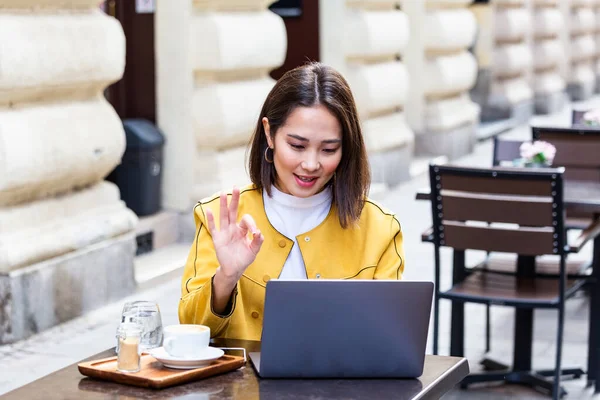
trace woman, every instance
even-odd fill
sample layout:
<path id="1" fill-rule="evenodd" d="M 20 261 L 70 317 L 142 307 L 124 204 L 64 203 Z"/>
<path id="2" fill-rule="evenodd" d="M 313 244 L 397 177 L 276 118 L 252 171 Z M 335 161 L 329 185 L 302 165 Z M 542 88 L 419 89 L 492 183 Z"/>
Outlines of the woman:
<path id="1" fill-rule="evenodd" d="M 208 325 L 213 337 L 260 340 L 266 283 L 271 279 L 400 279 L 404 268 L 403 240 L 400 224 L 395 216 L 366 198 L 370 182 L 368 160 L 353 96 L 345 79 L 333 69 L 318 63 L 312 63 L 287 72 L 275 85 L 265 100 L 251 142 L 249 161 L 251 184 L 241 190 L 234 188 L 231 194 L 216 195 L 197 204 L 194 209 L 197 231 L 184 272 L 179 310 L 180 322 Z"/>

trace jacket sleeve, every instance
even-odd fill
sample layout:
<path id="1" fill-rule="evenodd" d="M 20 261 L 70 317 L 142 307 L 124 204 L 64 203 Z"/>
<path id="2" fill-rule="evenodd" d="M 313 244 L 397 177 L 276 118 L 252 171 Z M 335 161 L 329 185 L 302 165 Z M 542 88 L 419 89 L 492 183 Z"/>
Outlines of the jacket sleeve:
<path id="1" fill-rule="evenodd" d="M 374 275 L 374 279 L 400 280 L 402 277 L 404 269 L 404 260 L 403 235 L 400 223 L 394 215 L 391 220 L 389 242 L 377 265 L 376 270 Z"/>
<path id="2" fill-rule="evenodd" d="M 180 323 L 185 324 L 199 324 L 208 326 L 211 330 L 211 336 L 219 336 L 224 332 L 235 309 L 237 286 L 232 295 L 231 306 L 227 315 L 220 315 L 215 313 L 212 308 L 212 279 L 218 267 L 218 262 L 211 235 L 208 230 L 202 204 L 198 203 L 194 209 L 194 215 L 196 227 L 196 234 L 184 270 L 182 281 L 182 293 L 178 311 Z"/>

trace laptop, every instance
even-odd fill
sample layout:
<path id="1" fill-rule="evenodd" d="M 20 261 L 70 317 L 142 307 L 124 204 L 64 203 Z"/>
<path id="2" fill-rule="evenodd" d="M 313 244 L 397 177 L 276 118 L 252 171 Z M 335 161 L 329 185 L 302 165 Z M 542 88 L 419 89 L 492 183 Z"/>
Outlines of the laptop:
<path id="1" fill-rule="evenodd" d="M 261 351 L 248 354 L 260 378 L 417 378 L 423 371 L 425 353 L 434 287 L 432 282 L 369 280 L 271 280 L 267 283 L 261 346 Z"/>

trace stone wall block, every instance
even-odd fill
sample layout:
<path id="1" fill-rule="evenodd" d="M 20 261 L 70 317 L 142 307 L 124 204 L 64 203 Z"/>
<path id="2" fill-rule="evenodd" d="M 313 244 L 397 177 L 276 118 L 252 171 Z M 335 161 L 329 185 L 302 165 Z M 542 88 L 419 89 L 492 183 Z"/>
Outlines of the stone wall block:
<path id="1" fill-rule="evenodd" d="M 361 116 L 366 117 L 384 112 L 394 111 L 405 104 L 407 94 L 409 77 L 405 66 L 400 62 L 391 62 L 350 66 L 348 71 L 347 78 L 352 89 L 355 93 L 355 99 Z"/>
<path id="2" fill-rule="evenodd" d="M 572 68 L 572 82 L 583 83 L 591 83 L 595 81 L 595 75 L 593 70 L 593 66 L 592 62 L 585 62 L 576 64 Z"/>
<path id="3" fill-rule="evenodd" d="M 495 14 L 494 22 L 496 39 L 500 41 L 517 41 L 523 39 L 530 28 L 531 18 L 528 12 L 525 8 L 507 8 L 503 9 L 499 9 Z"/>
<path id="4" fill-rule="evenodd" d="M 400 11 L 368 11 L 355 9 L 351 9 L 346 12 L 345 21 L 347 28 L 344 40 L 345 55 L 348 57 L 391 56 L 398 56 L 404 49 L 408 43 L 409 33 L 409 24 L 407 15 Z"/>
<path id="5" fill-rule="evenodd" d="M 532 65 L 533 60 L 532 58 L 531 49 L 525 44 L 510 44 L 508 45 L 498 46 L 495 51 L 494 56 L 496 63 L 494 67 L 495 72 L 498 77 L 512 76 L 527 72 L 527 71 Z"/>
<path id="6" fill-rule="evenodd" d="M 67 192 L 74 188 L 81 188 L 102 180 L 120 161 L 125 148 L 125 137 L 121 123 L 113 108 L 103 98 L 84 102 L 42 104 L 30 107 L 10 109 L 0 109 L 0 151 L 3 156 L 0 160 L 0 207 Z"/>
<path id="7" fill-rule="evenodd" d="M 191 192 L 191 198 L 196 199 L 198 201 L 222 190 L 229 190 L 235 185 L 239 187 L 248 183 L 249 180 L 244 162 L 247 152 L 247 146 L 241 146 L 219 151 L 213 150 L 202 150 L 198 152 L 198 156 L 194 165 L 195 179 Z M 207 174 L 206 171 L 213 171 L 213 174 Z"/>
<path id="8" fill-rule="evenodd" d="M 42 11 L 51 10 L 70 10 L 87 11 L 98 6 L 99 2 L 98 0 L 0 0 L 0 9 L 6 9 L 7 12 L 11 9 L 31 11 L 44 10 Z"/>
<path id="9" fill-rule="evenodd" d="M 234 11 L 238 12 L 242 11 L 262 11 L 270 5 L 274 0 L 229 0 L 225 1 L 221 0 L 192 0 L 193 7 L 198 11 L 203 12 L 229 12 Z"/>
<path id="10" fill-rule="evenodd" d="M 0 343 L 11 343 L 79 316 L 131 294 L 135 288 L 134 268 L 128 268 L 133 262 L 135 251 L 135 238 L 132 232 L 112 239 L 63 255 L 0 275 L 0 332 Z"/>
<path id="11" fill-rule="evenodd" d="M 447 9 L 433 10 L 427 13 L 425 25 L 429 27 L 424 33 L 426 36 L 425 41 L 425 45 L 428 50 L 434 50 L 463 49 L 468 47 L 472 44 L 476 34 L 477 26 L 475 18 L 472 12 L 466 9 L 456 8 L 458 9 Z"/>
<path id="12" fill-rule="evenodd" d="M 564 53 L 561 43 L 558 39 L 551 39 L 537 42 L 534 47 L 533 56 L 533 65 L 536 70 L 552 68 L 557 65 Z"/>
<path id="13" fill-rule="evenodd" d="M 454 7 L 459 8 L 464 7 L 472 3 L 473 0 L 425 0 L 425 2 L 429 8 L 430 7 L 450 8 Z"/>
<path id="14" fill-rule="evenodd" d="M 115 237 L 133 230 L 137 222 L 137 218 L 133 212 L 124 206 L 117 187 L 111 182 L 103 181 L 88 189 L 17 206 L 0 208 L 0 273 L 4 273 L 26 265 L 80 249 L 92 244 Z"/>
<path id="15" fill-rule="evenodd" d="M 363 132 L 365 139 L 365 143 L 369 152 L 378 152 L 398 147 L 412 143 L 414 136 L 407 124 L 403 113 L 399 112 L 384 115 L 384 116 L 367 119 L 363 124 Z"/>
<path id="16" fill-rule="evenodd" d="M 425 74 L 428 78 L 424 83 L 424 92 L 428 95 L 440 95 L 457 94 L 462 91 L 466 91 L 474 85 L 477 74 L 477 62 L 473 55 L 467 51 L 454 54 L 440 56 L 430 60 L 425 66 Z"/>
<path id="17" fill-rule="evenodd" d="M 267 72 L 284 62 L 287 46 L 285 26 L 281 18 L 268 10 L 258 12 L 214 13 L 199 13 L 193 18 L 191 33 L 192 68 L 201 71 L 215 71 L 222 72 L 230 70 L 246 70 L 259 69 Z M 258 42 L 262 46 L 255 46 Z"/>
<path id="18" fill-rule="evenodd" d="M 489 103 L 500 106 L 508 106 L 530 100 L 533 96 L 533 91 L 527 80 L 523 77 L 519 76 L 514 78 L 499 80 L 492 83 Z"/>
<path id="19" fill-rule="evenodd" d="M 523 6 L 526 2 L 526 0 L 496 0 L 494 1 L 498 6 L 507 7 L 505 8 L 514 7 L 518 7 Z"/>
<path id="20" fill-rule="evenodd" d="M 208 84 L 198 87 L 193 94 L 192 103 L 192 113 L 197 149 L 223 149 L 243 145 L 247 143 L 256 123 L 262 103 L 273 86 L 273 81 L 269 76 L 259 79 Z"/>
<path id="21" fill-rule="evenodd" d="M 2 14 L 0 8 L 0 105 L 10 105 L 26 101 L 50 101 L 58 97 L 69 98 L 86 98 L 98 94 L 109 84 L 119 79 L 123 74 L 125 58 L 125 40 L 122 29 L 118 21 L 105 15 L 100 10 L 81 14 L 70 13 L 37 15 L 23 14 Z"/>
<path id="22" fill-rule="evenodd" d="M 432 132 L 443 131 L 447 131 L 473 122 L 478 120 L 480 109 L 479 105 L 471 101 L 467 93 L 462 93 L 457 96 L 445 99 L 435 100 L 428 102 L 425 112 L 425 118 L 427 122 L 427 129 Z"/>
<path id="23" fill-rule="evenodd" d="M 540 73 L 542 72 L 536 74 L 536 78 L 534 82 L 534 90 L 536 94 L 550 94 L 562 91 L 564 91 L 566 85 L 564 80 L 557 71 L 548 71 L 550 72 Z"/>
<path id="24" fill-rule="evenodd" d="M 590 33 L 595 30 L 596 26 L 596 17 L 593 9 L 589 8 L 574 8 L 571 14 L 571 34 L 574 35 L 581 34 Z"/>
<path id="25" fill-rule="evenodd" d="M 594 4 L 595 0 L 570 0 L 570 3 L 572 7 L 584 7 L 591 6 Z"/>
<path id="26" fill-rule="evenodd" d="M 543 37 L 554 36 L 564 28 L 564 21 L 561 12 L 556 8 L 542 8 L 535 11 L 533 20 L 534 28 L 534 34 L 539 37 Z"/>
<path id="27" fill-rule="evenodd" d="M 596 43 L 593 36 L 589 35 L 581 35 L 573 38 L 571 44 L 571 58 L 572 62 L 576 62 L 585 61 L 590 59 L 594 57 L 596 53 Z"/>

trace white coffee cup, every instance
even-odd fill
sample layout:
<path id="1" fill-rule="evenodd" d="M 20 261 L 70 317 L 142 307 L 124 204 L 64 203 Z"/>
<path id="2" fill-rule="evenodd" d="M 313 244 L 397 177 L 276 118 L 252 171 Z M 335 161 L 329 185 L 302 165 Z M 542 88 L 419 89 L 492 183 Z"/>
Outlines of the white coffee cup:
<path id="1" fill-rule="evenodd" d="M 163 347 L 168 354 L 175 357 L 184 358 L 190 358 L 201 357 L 208 347 L 210 339 L 210 328 L 204 325 L 188 324 L 182 324 L 178 325 L 170 325 L 165 327 L 163 331 L 164 334 Z"/>

